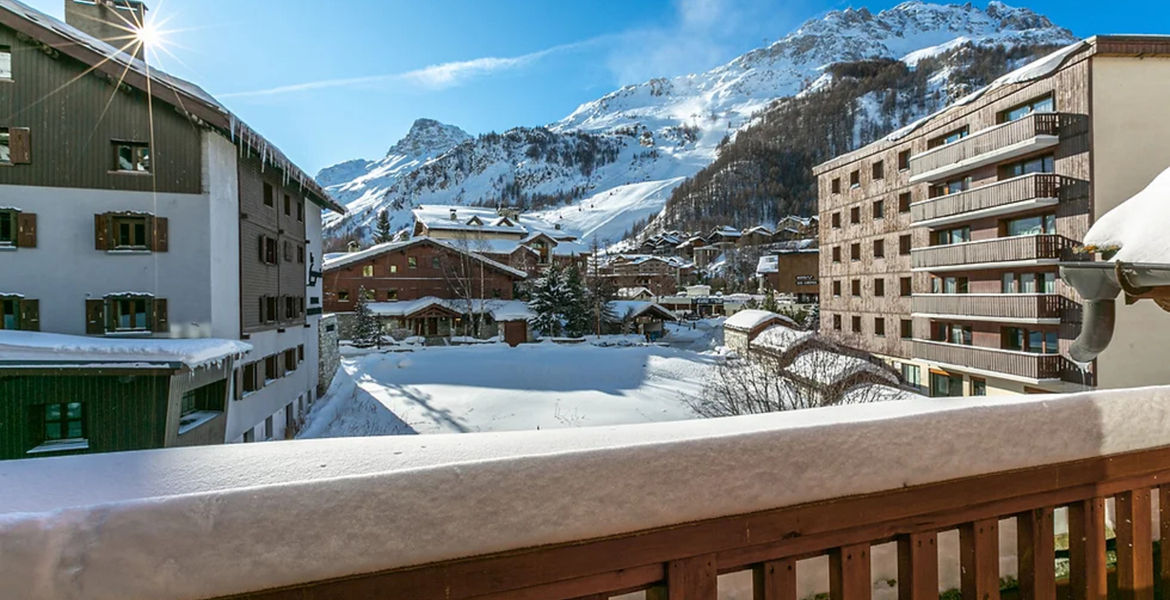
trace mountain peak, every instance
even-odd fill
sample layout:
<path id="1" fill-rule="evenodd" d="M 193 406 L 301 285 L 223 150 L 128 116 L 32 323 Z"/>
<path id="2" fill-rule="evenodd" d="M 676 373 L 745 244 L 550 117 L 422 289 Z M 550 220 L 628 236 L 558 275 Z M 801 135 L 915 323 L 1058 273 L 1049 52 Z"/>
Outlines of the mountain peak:
<path id="1" fill-rule="evenodd" d="M 444 124 L 436 120 L 427 118 L 418 118 L 412 125 L 408 133 L 388 150 L 387 156 L 401 155 L 412 156 L 441 153 L 463 142 L 474 138 L 457 126 Z"/>

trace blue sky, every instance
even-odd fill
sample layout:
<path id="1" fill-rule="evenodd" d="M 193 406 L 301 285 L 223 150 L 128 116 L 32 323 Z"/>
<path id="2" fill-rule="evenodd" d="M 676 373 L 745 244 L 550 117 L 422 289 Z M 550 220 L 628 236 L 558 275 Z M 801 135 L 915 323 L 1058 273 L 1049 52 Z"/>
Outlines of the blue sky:
<path id="1" fill-rule="evenodd" d="M 160 64 L 171 73 L 198 82 L 310 172 L 346 159 L 380 157 L 421 116 L 457 125 L 474 134 L 553 122 L 571 113 L 577 106 L 628 83 L 706 70 L 784 35 L 808 18 L 851 5 L 876 11 L 894 5 L 897 1 L 769 0 L 187 0 L 147 0 L 168 35 L 169 53 L 160 53 Z M 1083 37 L 1097 33 L 1170 33 L 1170 11 L 1164 0 L 1028 0 L 1007 3 L 1028 6 Z M 30 5 L 61 18 L 63 0 L 23 0 Z"/>

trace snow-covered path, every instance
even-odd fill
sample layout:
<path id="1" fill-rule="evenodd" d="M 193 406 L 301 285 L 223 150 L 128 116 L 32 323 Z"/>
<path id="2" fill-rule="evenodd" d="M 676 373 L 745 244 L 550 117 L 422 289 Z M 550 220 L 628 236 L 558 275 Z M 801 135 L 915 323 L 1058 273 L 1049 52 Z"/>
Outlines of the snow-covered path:
<path id="1" fill-rule="evenodd" d="M 316 403 L 299 438 L 547 429 L 694 419 L 686 400 L 700 392 L 706 372 L 718 359 L 716 355 L 656 346 L 641 346 L 624 348 L 544 343 L 511 348 L 505 345 L 426 348 L 416 352 L 376 353 L 345 359 L 328 393 Z"/>

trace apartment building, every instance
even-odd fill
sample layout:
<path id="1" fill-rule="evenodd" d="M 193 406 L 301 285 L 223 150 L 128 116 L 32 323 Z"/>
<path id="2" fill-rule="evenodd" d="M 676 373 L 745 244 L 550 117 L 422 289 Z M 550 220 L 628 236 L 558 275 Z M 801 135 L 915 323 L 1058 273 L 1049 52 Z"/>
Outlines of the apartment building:
<path id="1" fill-rule="evenodd" d="M 17 3 L 0 4 L 0 159 L 0 302 L 5 311 L 0 327 L 110 340 L 136 340 L 138 348 L 167 347 L 163 340 L 232 340 L 246 342 L 247 353 L 198 367 L 187 379 L 201 381 L 198 391 L 174 388 L 190 368 L 179 361 L 93 365 L 83 356 L 60 357 L 50 370 L 39 364 L 4 364 L 0 376 L 15 395 L 3 395 L 3 401 L 19 408 L 8 423 L 19 425 L 22 447 L 46 441 L 36 430 L 50 415 L 79 415 L 76 431 L 107 432 L 111 440 L 91 439 L 85 446 L 92 451 L 281 438 L 311 400 L 318 383 L 317 328 L 321 307 L 321 210 L 345 210 L 278 150 L 200 88 L 143 64 L 96 37 L 137 18 L 119 12 L 146 10 L 140 2 L 97 3 L 66 0 L 68 24 Z M 130 383 L 150 378 L 149 402 Z M 214 413 L 194 431 L 189 414 Z M 141 436 L 128 431 L 153 427 Z"/>
<path id="2" fill-rule="evenodd" d="M 1116 336 L 1126 337 L 1084 370 L 1063 355 L 1080 331 L 1080 296 L 1059 278 L 1059 263 L 1089 259 L 1077 247 L 1094 220 L 1144 187 L 1170 163 L 1169 113 L 1160 101 L 1170 89 L 1170 38 L 1137 36 L 1099 36 L 1070 46 L 1005 76 L 954 105 L 874 143 L 818 166 L 821 257 L 822 330 L 899 365 L 906 380 L 937 396 L 1051 392 L 1167 383 L 1161 364 L 1155 361 L 1163 332 L 1142 328 L 1142 319 L 1157 308 L 1137 305 L 1119 310 Z"/>
<path id="3" fill-rule="evenodd" d="M 530 275 L 539 275 L 551 267 L 584 269 L 590 250 L 573 235 L 561 230 L 560 226 L 521 213 L 516 209 L 504 207 L 497 209 L 459 206 L 423 205 L 413 211 L 415 221 L 413 237 L 427 237 L 454 245 L 523 271 Z"/>

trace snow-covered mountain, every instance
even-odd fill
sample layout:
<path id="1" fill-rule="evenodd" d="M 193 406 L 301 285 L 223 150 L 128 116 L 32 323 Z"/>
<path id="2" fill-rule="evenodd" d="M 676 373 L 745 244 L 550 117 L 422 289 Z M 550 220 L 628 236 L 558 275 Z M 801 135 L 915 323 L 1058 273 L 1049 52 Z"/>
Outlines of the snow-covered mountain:
<path id="1" fill-rule="evenodd" d="M 773 44 L 749 52 L 706 73 L 657 79 L 623 88 L 582 106 L 564 119 L 545 128 L 519 129 L 470 140 L 459 129 L 424 120 L 426 130 L 450 132 L 445 136 L 415 136 L 419 124 L 381 161 L 349 161 L 323 170 L 317 179 L 351 207 L 349 216 L 327 218 L 326 226 L 335 233 L 357 230 L 372 223 L 378 209 L 389 208 L 396 226 L 408 225 L 410 207 L 422 203 L 494 204 L 500 202 L 517 203 L 585 237 L 616 241 L 635 223 L 659 213 L 674 187 L 713 161 L 720 143 L 733 136 L 776 100 L 826 85 L 832 79 L 825 69 L 829 64 L 875 58 L 892 58 L 914 63 L 964 44 L 1016 46 L 1063 45 L 1077 40 L 1069 31 L 1026 8 L 1013 8 L 994 0 L 984 9 L 968 5 L 941 5 L 912 0 L 874 15 L 865 9 L 834 11 L 811 21 Z M 581 153 L 591 148 L 607 154 L 586 159 Z M 411 138 L 425 137 L 438 143 L 421 143 Z"/>

